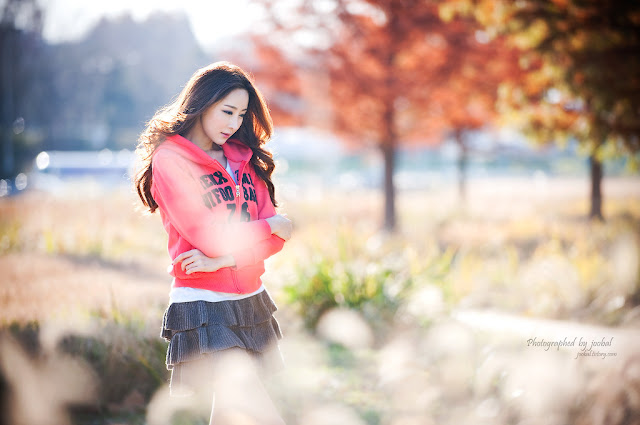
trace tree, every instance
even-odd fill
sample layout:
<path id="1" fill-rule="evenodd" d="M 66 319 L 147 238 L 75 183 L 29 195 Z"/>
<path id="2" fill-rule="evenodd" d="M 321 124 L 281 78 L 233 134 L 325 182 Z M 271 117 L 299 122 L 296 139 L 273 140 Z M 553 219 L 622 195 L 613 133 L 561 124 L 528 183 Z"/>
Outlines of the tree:
<path id="1" fill-rule="evenodd" d="M 637 53 L 640 49 L 640 2 L 624 0 L 599 1 L 557 0 L 531 0 L 514 2 L 503 0 L 449 0 L 443 7 L 445 14 L 472 14 L 493 34 L 503 34 L 522 49 L 520 60 L 522 66 L 528 70 L 526 77 L 502 91 L 502 102 L 506 109 L 517 111 L 523 127 L 532 138 L 543 142 L 577 140 L 590 155 L 591 197 L 590 218 L 603 219 L 601 182 L 603 174 L 602 162 L 607 156 L 626 155 L 637 162 L 640 149 L 640 59 Z"/>
<path id="2" fill-rule="evenodd" d="M 266 38 L 248 34 L 249 35 L 236 37 L 236 44 L 218 52 L 219 56 L 226 58 L 247 70 L 256 81 L 268 103 L 269 109 L 273 119 L 280 126 L 299 126 L 304 124 L 304 110 L 303 98 L 307 97 L 303 92 L 303 87 L 299 65 L 293 62 L 282 50 L 267 42 Z M 242 48 L 236 47 L 242 44 Z"/>
<path id="3" fill-rule="evenodd" d="M 467 139 L 475 131 L 487 129 L 495 124 L 499 117 L 496 107 L 499 87 L 512 81 L 519 81 L 523 74 L 518 64 L 518 50 L 508 45 L 502 37 L 496 37 L 490 41 L 487 33 L 476 23 L 460 17 L 454 19 L 441 13 L 440 16 L 447 24 L 444 42 L 454 58 L 447 70 L 446 82 L 433 89 L 429 97 L 429 105 L 436 107 L 443 126 L 459 147 L 458 166 L 458 190 L 460 199 L 464 201 L 466 197 L 466 171 L 469 149 Z"/>
<path id="4" fill-rule="evenodd" d="M 7 0 L 0 8 L 0 76 L 1 97 L 0 112 L 0 144 L 2 148 L 2 163 L 0 167 L 0 176 L 5 177 L 10 177 L 16 174 L 20 164 L 16 160 L 15 143 L 15 136 L 21 134 L 24 130 L 30 92 L 39 85 L 34 83 L 40 63 L 39 63 L 42 26 L 42 11 L 38 4 L 35 0 Z M 30 125 L 31 117 L 27 116 L 27 121 Z"/>
<path id="5" fill-rule="evenodd" d="M 478 128 L 491 117 L 491 113 L 476 114 L 477 110 L 492 111 L 494 97 L 475 93 L 488 93 L 477 83 L 487 70 L 486 61 L 478 60 L 472 65 L 468 60 L 470 54 L 487 57 L 482 44 L 474 36 L 478 25 L 471 20 L 462 18 L 446 23 L 439 16 L 438 2 L 415 0 L 337 0 L 330 2 L 299 1 L 295 10 L 285 12 L 281 4 L 270 0 L 263 0 L 276 27 L 269 30 L 270 37 L 277 43 L 287 40 L 287 50 L 292 49 L 292 40 L 301 39 L 306 44 L 294 52 L 304 51 L 311 55 L 304 60 L 312 64 L 304 71 L 313 75 L 326 73 L 330 82 L 328 91 L 333 111 L 330 128 L 355 144 L 373 143 L 380 149 L 384 163 L 384 187 L 385 201 L 384 228 L 392 232 L 396 227 L 394 172 L 396 151 L 400 143 L 438 143 L 446 129 L 454 129 L 462 133 L 469 128 Z M 454 110 L 458 118 L 450 118 Z M 467 92 L 455 92 L 454 87 Z"/>

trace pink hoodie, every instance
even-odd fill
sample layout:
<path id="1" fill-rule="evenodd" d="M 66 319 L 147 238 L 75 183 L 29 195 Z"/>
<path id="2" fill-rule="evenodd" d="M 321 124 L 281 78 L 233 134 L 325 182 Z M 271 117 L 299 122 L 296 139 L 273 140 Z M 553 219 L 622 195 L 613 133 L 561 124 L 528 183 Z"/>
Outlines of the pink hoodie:
<path id="1" fill-rule="evenodd" d="M 237 186 L 222 164 L 210 157 L 198 146 L 181 136 L 169 136 L 153 153 L 152 166 L 153 179 L 151 193 L 159 208 L 163 224 L 168 234 L 168 250 L 172 260 L 183 252 L 196 248 L 211 258 L 229 254 L 235 258 L 236 266 L 232 268 L 223 268 L 215 272 L 198 272 L 187 275 L 179 263 L 174 265 L 171 273 L 175 278 L 175 287 L 190 287 L 230 293 L 249 293 L 258 289 L 261 284 L 261 276 L 264 272 L 264 260 L 282 249 L 285 240 L 271 234 L 271 228 L 265 219 L 276 214 L 265 183 L 256 174 L 250 161 L 252 150 L 236 139 L 229 139 L 222 147 L 232 170 L 239 177 Z"/>

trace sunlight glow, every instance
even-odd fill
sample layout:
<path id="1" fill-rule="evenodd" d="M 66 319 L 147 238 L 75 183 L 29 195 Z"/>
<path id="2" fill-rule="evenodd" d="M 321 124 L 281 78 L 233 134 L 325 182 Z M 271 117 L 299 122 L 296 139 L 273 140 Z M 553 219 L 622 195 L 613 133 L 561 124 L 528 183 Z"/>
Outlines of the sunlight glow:
<path id="1" fill-rule="evenodd" d="M 123 0 L 114 0 L 107 2 L 88 2 L 80 0 L 49 0 L 43 2 L 45 12 L 44 37 L 51 42 L 62 42 L 74 40 L 83 36 L 103 17 L 114 17 L 129 13 L 136 20 L 143 20 L 155 12 L 184 13 L 191 23 L 192 29 L 199 43 L 205 47 L 209 47 L 225 39 L 246 31 L 261 17 L 262 9 L 254 5 L 248 0 L 239 0 L 232 2 L 208 2 L 196 0 L 188 0 L 178 3 L 167 0 L 138 0 L 134 2 Z"/>
<path id="2" fill-rule="evenodd" d="M 39 170 L 43 170 L 47 168 L 49 166 L 50 162 L 50 158 L 47 152 L 41 152 L 36 158 L 36 165 Z"/>

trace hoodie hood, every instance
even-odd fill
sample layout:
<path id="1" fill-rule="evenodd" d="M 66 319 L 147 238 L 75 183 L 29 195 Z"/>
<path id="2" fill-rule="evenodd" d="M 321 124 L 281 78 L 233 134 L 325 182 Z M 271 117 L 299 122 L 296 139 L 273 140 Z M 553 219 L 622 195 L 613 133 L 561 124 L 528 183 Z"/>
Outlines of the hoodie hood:
<path id="1" fill-rule="evenodd" d="M 216 161 L 210 157 L 207 153 L 198 146 L 181 135 L 174 135 L 166 138 L 166 140 L 157 147 L 156 151 L 164 149 L 168 149 L 177 153 L 195 163 L 207 166 Z M 222 147 L 225 155 L 231 162 L 237 162 L 250 161 L 252 154 L 252 150 L 247 146 L 237 139 L 228 139 Z"/>

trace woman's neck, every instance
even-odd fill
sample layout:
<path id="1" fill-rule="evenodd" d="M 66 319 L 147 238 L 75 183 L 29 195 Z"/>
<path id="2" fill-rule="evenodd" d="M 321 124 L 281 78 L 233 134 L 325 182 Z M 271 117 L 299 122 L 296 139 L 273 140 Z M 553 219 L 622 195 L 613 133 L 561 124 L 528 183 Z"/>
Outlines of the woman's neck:
<path id="1" fill-rule="evenodd" d="M 206 136 L 202 127 L 200 120 L 198 120 L 191 130 L 186 134 L 186 138 L 193 143 L 198 146 L 213 159 L 217 160 L 222 166 L 226 166 L 226 158 L 222 149 L 222 147 L 216 144 Z"/>
<path id="2" fill-rule="evenodd" d="M 186 138 L 190 141 L 196 145 L 206 152 L 213 150 L 221 150 L 221 148 L 213 143 L 213 142 L 205 133 L 201 123 L 200 119 L 198 119 L 194 126 L 186 133 Z"/>
<path id="3" fill-rule="evenodd" d="M 224 167 L 226 167 L 226 157 L 222 149 L 208 149 L 210 150 L 205 150 L 205 151 L 211 158 L 216 160 Z M 214 144 L 214 146 L 218 146 L 216 145 Z"/>

